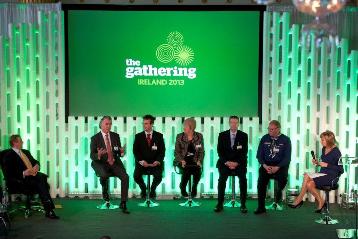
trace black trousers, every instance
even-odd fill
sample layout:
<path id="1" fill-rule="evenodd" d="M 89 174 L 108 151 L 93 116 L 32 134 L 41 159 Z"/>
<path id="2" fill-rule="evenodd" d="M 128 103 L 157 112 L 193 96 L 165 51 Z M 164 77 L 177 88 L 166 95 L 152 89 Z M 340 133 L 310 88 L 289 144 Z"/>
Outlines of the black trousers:
<path id="1" fill-rule="evenodd" d="M 266 190 L 270 179 L 272 179 L 276 180 L 278 184 L 278 188 L 275 189 L 275 202 L 277 203 L 281 202 L 282 198 L 282 191 L 285 187 L 287 183 L 288 173 L 288 167 L 282 167 L 274 174 L 268 174 L 262 165 L 259 170 L 258 186 L 258 207 L 262 209 L 266 207 L 265 206 Z"/>
<path id="2" fill-rule="evenodd" d="M 109 201 L 109 196 L 108 191 L 109 183 L 108 179 L 113 176 L 118 177 L 121 181 L 121 201 L 127 201 L 128 199 L 129 178 L 128 174 L 127 174 L 123 164 L 121 161 L 117 160 L 113 165 L 110 165 L 106 162 L 96 161 L 92 161 L 91 165 L 95 172 L 100 178 L 100 182 L 102 186 L 102 192 L 103 198 L 105 201 Z"/>
<path id="3" fill-rule="evenodd" d="M 29 176 L 25 177 L 23 187 L 24 187 L 24 191 L 38 193 L 45 210 L 45 211 L 49 211 L 55 208 L 55 207 L 49 192 L 49 185 L 47 181 L 47 175 L 43 173 L 39 172 L 34 176 Z"/>
<path id="4" fill-rule="evenodd" d="M 240 198 L 241 204 L 242 206 L 246 206 L 247 193 L 247 180 L 246 176 L 247 170 L 247 166 L 245 165 L 239 165 L 239 167 L 238 168 L 234 170 L 230 170 L 228 167 L 224 166 L 219 166 L 219 170 L 218 191 L 218 204 L 223 206 L 225 193 L 226 184 L 228 177 L 233 175 L 238 176 L 239 180 L 240 192 Z"/>
<path id="5" fill-rule="evenodd" d="M 154 193 L 156 189 L 159 184 L 161 183 L 162 179 L 162 175 L 163 169 L 161 165 L 154 167 L 148 167 L 146 168 L 138 164 L 137 164 L 134 171 L 134 176 L 133 176 L 135 181 L 139 186 L 142 191 L 146 191 L 146 185 L 143 178 L 143 175 L 148 173 L 152 175 L 153 175 L 153 180 L 152 182 L 150 191 Z"/>
<path id="6" fill-rule="evenodd" d="M 193 176 L 192 184 L 192 188 L 191 191 L 194 188 L 196 188 L 200 180 L 201 176 L 201 168 L 197 167 L 183 167 L 185 168 L 180 167 L 180 172 L 181 170 L 182 176 L 180 186 L 181 189 L 184 190 L 186 189 L 188 182 L 191 176 L 192 174 Z"/>

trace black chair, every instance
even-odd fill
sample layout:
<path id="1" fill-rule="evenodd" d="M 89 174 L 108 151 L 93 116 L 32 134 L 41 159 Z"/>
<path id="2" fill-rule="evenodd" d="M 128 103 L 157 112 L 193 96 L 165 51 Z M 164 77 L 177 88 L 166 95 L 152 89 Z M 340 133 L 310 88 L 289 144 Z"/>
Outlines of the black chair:
<path id="1" fill-rule="evenodd" d="M 104 202 L 104 203 L 97 206 L 96 208 L 102 210 L 111 210 L 118 209 L 119 207 L 119 205 L 113 204 L 110 202 Z M 109 193 L 109 178 L 107 181 L 107 185 L 108 191 Z M 115 175 L 110 175 L 110 177 L 115 177 Z M 96 176 L 99 177 L 99 176 L 96 172 Z"/>
<path id="2" fill-rule="evenodd" d="M 22 181 L 15 179 L 9 178 L 6 171 L 4 170 L 3 165 L 4 156 L 12 149 L 8 149 L 1 152 L 0 157 L 0 165 L 2 169 L 5 185 L 3 192 L 4 202 L 5 206 L 9 209 L 11 208 L 11 210 L 6 210 L 11 214 L 17 211 L 24 211 L 25 218 L 28 218 L 33 211 L 38 212 L 45 213 L 43 206 L 35 201 L 32 201 L 37 193 L 29 188 L 27 188 L 24 186 Z M 25 195 L 26 198 L 25 202 L 25 206 L 20 206 L 12 209 L 12 195 Z"/>
<path id="3" fill-rule="evenodd" d="M 151 190 L 150 183 L 150 176 L 153 175 L 153 174 L 150 169 L 146 171 L 144 175 L 148 176 L 147 177 L 147 186 L 146 195 L 146 199 L 143 203 L 139 203 L 138 206 L 144 207 L 148 207 L 148 208 L 152 207 L 156 207 L 159 206 L 159 203 L 157 203 L 151 200 L 150 197 L 150 188 Z"/>
<path id="4" fill-rule="evenodd" d="M 7 211 L 7 205 L 5 205 L 6 199 L 5 201 L 4 195 L 7 195 L 3 192 L 3 188 L 4 187 L 0 186 L 0 226 L 0 237 L 3 236 L 7 236 L 9 231 L 11 228 L 11 223 L 8 212 Z M 0 158 L 1 160 L 4 151 L 0 151 Z"/>
<path id="5" fill-rule="evenodd" d="M 242 205 L 236 200 L 235 185 L 235 178 L 237 175 L 236 176 L 235 171 L 231 171 L 230 178 L 231 176 L 231 187 L 232 191 L 231 196 L 231 200 L 224 204 L 225 207 L 229 207 L 234 208 L 239 207 Z"/>
<path id="6" fill-rule="evenodd" d="M 325 192 L 325 200 L 326 206 L 323 210 L 322 213 L 322 217 L 319 219 L 315 220 L 315 222 L 320 224 L 331 225 L 338 224 L 338 220 L 334 219 L 330 217 L 329 204 L 329 195 L 330 191 L 339 189 L 338 188 L 338 179 L 340 178 L 336 178 L 336 179 L 332 181 L 331 185 L 319 187 L 320 188 L 316 188 Z"/>
<path id="7" fill-rule="evenodd" d="M 188 198 L 186 202 L 178 204 L 181 206 L 184 207 L 196 207 L 200 206 L 200 203 L 194 201 L 192 198 L 191 192 L 192 188 L 192 176 L 191 174 L 189 179 L 188 186 Z M 178 174 L 182 174 L 181 173 L 180 169 L 178 173 L 177 169 L 178 165 L 174 165 L 175 166 L 175 170 Z M 196 165 L 186 165 L 185 167 L 189 168 L 190 167 L 199 167 Z M 201 169 L 202 171 L 202 166 Z"/>

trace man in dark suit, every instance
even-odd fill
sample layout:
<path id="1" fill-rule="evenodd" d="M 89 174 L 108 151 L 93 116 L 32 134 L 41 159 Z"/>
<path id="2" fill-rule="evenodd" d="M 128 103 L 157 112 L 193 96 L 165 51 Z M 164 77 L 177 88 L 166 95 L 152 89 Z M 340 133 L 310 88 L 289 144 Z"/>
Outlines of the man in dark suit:
<path id="1" fill-rule="evenodd" d="M 47 175 L 39 172 L 40 168 L 40 164 L 37 160 L 36 161 L 28 150 L 22 149 L 23 143 L 20 135 L 12 135 L 10 138 L 10 144 L 11 148 L 4 153 L 2 165 L 4 174 L 9 188 L 17 188 L 21 192 L 26 191 L 31 192 L 38 193 L 44 207 L 46 217 L 52 219 L 58 219 L 58 217 L 53 210 L 55 207 L 49 192 L 49 185 L 47 182 Z"/>
<path id="2" fill-rule="evenodd" d="M 225 190 L 227 178 L 233 173 L 239 177 L 240 183 L 240 195 L 241 205 L 240 209 L 242 213 L 247 213 L 246 203 L 247 191 L 247 180 L 246 176 L 247 170 L 248 134 L 238 130 L 239 118 L 236 116 L 231 116 L 229 119 L 230 129 L 219 134 L 217 150 L 218 151 L 219 159 L 217 163 L 217 167 L 219 171 L 220 176 L 218 182 L 218 203 L 214 210 L 216 212 L 221 212 L 223 209 Z"/>
<path id="3" fill-rule="evenodd" d="M 162 174 L 164 167 L 163 163 L 165 154 L 165 146 L 162 134 L 153 130 L 153 126 L 155 119 L 152 115 L 145 115 L 143 118 L 143 125 L 144 131 L 135 135 L 133 150 L 134 155 L 136 164 L 135 163 L 134 178 L 135 182 L 138 184 L 141 190 L 141 197 L 145 199 L 146 193 L 146 186 L 143 179 L 143 175 L 147 172 L 153 175 L 153 181 L 150 190 L 150 198 L 155 198 L 156 194 L 155 190 L 162 180 Z"/>
<path id="4" fill-rule="evenodd" d="M 114 176 L 118 177 L 121 181 L 121 202 L 120 207 L 123 213 L 129 214 L 126 204 L 128 199 L 129 177 L 120 158 L 124 156 L 124 148 L 121 147 L 120 137 L 117 133 L 111 132 L 112 120 L 110 116 L 105 116 L 100 120 L 100 125 L 101 131 L 95 135 L 91 139 L 91 143 L 90 148 L 91 152 L 90 156 L 92 160 L 92 167 L 96 173 L 100 178 L 100 182 L 102 186 L 102 190 L 103 198 L 108 206 L 110 204 L 110 200 L 108 192 L 108 180 L 110 176 Z"/>

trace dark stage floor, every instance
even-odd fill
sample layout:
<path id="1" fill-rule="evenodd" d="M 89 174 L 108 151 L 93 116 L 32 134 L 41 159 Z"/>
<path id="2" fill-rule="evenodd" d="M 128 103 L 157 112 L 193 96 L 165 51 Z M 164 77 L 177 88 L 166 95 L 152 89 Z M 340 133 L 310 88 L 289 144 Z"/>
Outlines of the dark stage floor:
<path id="1" fill-rule="evenodd" d="M 110 235 L 113 239 L 130 238 L 186 238 L 230 238 L 241 239 L 252 238 L 256 239 L 273 238 L 277 239 L 286 238 L 297 238 L 301 239 L 316 238 L 322 238 L 327 239 L 336 238 L 336 228 L 351 228 L 354 221 L 354 211 L 340 208 L 334 204 L 331 208 L 332 215 L 341 221 L 336 225 L 320 225 L 313 222 L 320 215 L 313 213 L 315 205 L 311 203 L 305 203 L 302 208 L 294 210 L 287 208 L 283 211 L 271 211 L 264 215 L 257 216 L 253 214 L 256 204 L 256 199 L 248 202 L 249 213 L 245 215 L 240 213 L 238 208 L 230 208 L 219 214 L 213 213 L 216 200 L 201 200 L 202 206 L 195 208 L 183 208 L 178 206 L 179 200 L 159 201 L 160 206 L 156 208 L 142 208 L 137 206 L 138 200 L 131 200 L 128 204 L 131 214 L 126 216 L 118 210 L 105 211 L 96 209 L 96 205 L 101 204 L 100 200 L 63 199 L 55 201 L 64 207 L 56 210 L 61 219 L 57 221 L 48 220 L 40 213 L 36 213 L 26 220 L 22 214 L 15 214 L 12 220 L 12 229 L 8 238 L 38 238 L 55 239 L 60 238 L 97 239 L 104 235 Z"/>

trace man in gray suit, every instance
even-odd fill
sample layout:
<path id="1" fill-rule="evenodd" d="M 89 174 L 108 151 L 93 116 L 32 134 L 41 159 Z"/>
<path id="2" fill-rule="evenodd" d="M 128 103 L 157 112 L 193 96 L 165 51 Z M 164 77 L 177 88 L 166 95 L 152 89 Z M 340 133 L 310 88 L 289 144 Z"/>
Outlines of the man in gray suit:
<path id="1" fill-rule="evenodd" d="M 110 116 L 105 116 L 100 120 L 100 125 L 101 131 L 93 136 L 91 139 L 91 143 L 90 147 L 91 151 L 90 156 L 92 160 L 92 167 L 96 173 L 100 178 L 100 182 L 102 186 L 102 190 L 103 198 L 106 202 L 107 205 L 109 205 L 108 180 L 110 176 L 114 176 L 118 177 L 121 181 L 121 202 L 120 207 L 125 214 L 129 214 L 126 204 L 128 199 L 129 177 L 120 158 L 124 156 L 124 150 L 121 146 L 120 138 L 118 134 L 110 131 L 112 124 L 112 120 Z"/>

